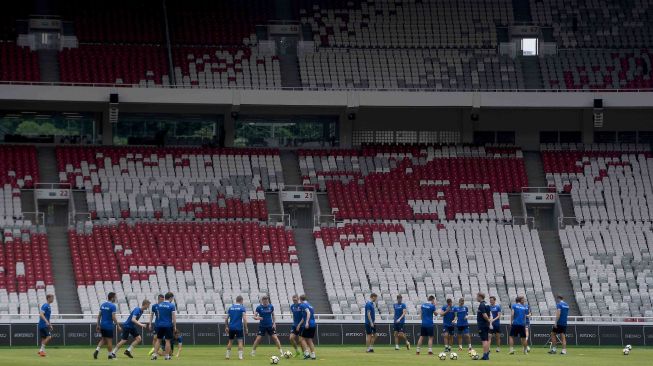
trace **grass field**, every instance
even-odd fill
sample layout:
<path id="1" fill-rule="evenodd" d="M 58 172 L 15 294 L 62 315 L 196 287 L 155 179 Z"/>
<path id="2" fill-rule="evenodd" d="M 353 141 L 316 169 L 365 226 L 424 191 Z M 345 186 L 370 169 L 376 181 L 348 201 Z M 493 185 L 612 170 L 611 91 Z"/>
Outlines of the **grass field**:
<path id="1" fill-rule="evenodd" d="M 502 365 L 569 365 L 580 366 L 651 365 L 653 361 L 653 348 L 636 347 L 629 356 L 622 356 L 621 348 L 595 347 L 570 347 L 568 355 L 547 355 L 545 348 L 534 348 L 529 355 L 518 354 L 511 356 L 507 354 L 507 348 L 503 348 L 501 353 L 492 353 L 490 362 L 472 361 L 465 350 L 459 354 L 459 359 L 442 361 L 433 356 L 422 355 L 416 357 L 413 351 L 395 351 L 390 347 L 377 347 L 375 354 L 366 354 L 363 347 L 345 346 L 325 346 L 318 349 L 318 361 L 305 361 L 301 359 L 281 360 L 280 365 L 296 365 L 313 362 L 323 365 L 351 366 L 380 365 L 430 365 L 434 363 L 451 364 L 471 364 L 476 363 Z M 93 348 L 65 347 L 58 348 L 50 347 L 46 358 L 37 357 L 37 348 L 0 348 L 0 366 L 31 365 L 74 366 L 124 363 L 130 365 L 152 365 L 146 354 L 149 348 L 140 347 L 135 350 L 135 359 L 129 359 L 120 352 L 117 360 L 110 361 L 106 359 L 106 350 L 102 351 L 98 360 L 92 360 Z M 230 363 L 245 366 L 268 365 L 270 356 L 277 353 L 270 347 L 260 347 L 257 351 L 257 356 L 252 358 L 246 349 L 246 359 L 240 362 L 235 354 L 230 361 L 224 360 L 224 347 L 189 346 L 182 351 L 181 359 L 175 360 L 171 364 L 189 365 L 226 364 Z M 158 362 L 165 362 L 161 357 Z M 441 351 L 437 348 L 436 353 Z"/>

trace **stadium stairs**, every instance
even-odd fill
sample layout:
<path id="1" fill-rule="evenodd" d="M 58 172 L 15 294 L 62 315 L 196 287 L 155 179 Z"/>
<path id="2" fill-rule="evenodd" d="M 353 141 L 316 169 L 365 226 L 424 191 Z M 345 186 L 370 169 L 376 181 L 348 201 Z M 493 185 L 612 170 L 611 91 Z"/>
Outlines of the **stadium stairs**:
<path id="1" fill-rule="evenodd" d="M 520 22 L 532 22 L 532 17 L 530 4 L 530 0 L 513 0 L 512 2 L 513 8 L 513 12 L 515 21 Z"/>
<path id="2" fill-rule="evenodd" d="M 510 208 L 513 217 L 523 217 L 524 215 L 521 196 L 520 194 L 509 194 L 508 196 Z"/>
<path id="3" fill-rule="evenodd" d="M 332 211 L 328 198 L 328 194 L 324 193 L 318 193 L 317 195 L 319 207 L 322 215 L 330 215 Z"/>
<path id="4" fill-rule="evenodd" d="M 279 193 L 273 193 L 269 192 L 265 195 L 268 212 L 268 214 L 280 214 L 282 213 L 280 205 L 279 197 Z"/>
<path id="5" fill-rule="evenodd" d="M 81 308 L 77 292 L 77 288 L 72 266 L 71 257 L 68 242 L 67 227 L 64 225 L 46 225 L 46 229 L 49 241 L 49 250 L 52 262 L 53 274 L 57 301 L 60 313 L 65 314 L 77 314 L 81 313 Z M 58 182 L 58 176 L 55 151 L 53 147 L 38 147 L 39 174 L 42 182 Z"/>
<path id="6" fill-rule="evenodd" d="M 544 83 L 543 83 L 539 57 L 526 56 L 519 57 L 522 68 L 522 72 L 526 88 L 531 89 L 539 90 L 544 89 Z"/>
<path id="7" fill-rule="evenodd" d="M 301 87 L 300 73 L 299 68 L 299 64 L 298 59 L 296 55 L 279 55 L 279 59 L 281 78 L 281 83 L 283 87 Z"/>
<path id="8" fill-rule="evenodd" d="M 563 251 L 553 210 L 533 210 L 530 214 L 535 217 L 536 227 L 538 231 L 546 265 L 554 295 L 559 294 L 563 296 L 570 306 L 570 311 L 571 315 L 579 315 L 580 313 L 574 294 L 572 284 L 566 264 Z M 543 165 L 541 155 L 537 152 L 524 152 L 524 161 L 528 178 L 529 185 L 535 187 L 545 187 L 546 183 Z"/>
<path id="9" fill-rule="evenodd" d="M 75 211 L 79 213 L 85 213 L 89 212 L 88 208 L 88 204 L 86 200 L 86 193 L 83 191 L 73 191 L 73 200 L 75 207 Z"/>
<path id="10" fill-rule="evenodd" d="M 36 212 L 35 203 L 34 191 L 32 190 L 21 190 L 21 207 L 23 212 Z"/>
<path id="11" fill-rule="evenodd" d="M 293 228 L 302 279 L 304 289 L 311 303 L 315 308 L 316 313 L 321 314 L 330 314 L 332 313 L 327 296 L 326 287 L 324 282 L 324 278 L 318 258 L 318 254 L 313 235 L 312 229 L 308 228 Z"/>
<path id="12" fill-rule="evenodd" d="M 570 194 L 558 194 L 559 199 L 562 209 L 564 218 L 565 217 L 575 217 L 573 202 Z"/>
<path id="13" fill-rule="evenodd" d="M 283 169 L 284 181 L 286 185 L 301 185 L 302 181 L 300 176 L 299 161 L 296 151 L 283 151 L 283 149 L 280 153 L 280 158 Z"/>
<path id="14" fill-rule="evenodd" d="M 41 82 L 59 82 L 60 80 L 59 59 L 58 50 L 39 50 L 38 53 Z"/>

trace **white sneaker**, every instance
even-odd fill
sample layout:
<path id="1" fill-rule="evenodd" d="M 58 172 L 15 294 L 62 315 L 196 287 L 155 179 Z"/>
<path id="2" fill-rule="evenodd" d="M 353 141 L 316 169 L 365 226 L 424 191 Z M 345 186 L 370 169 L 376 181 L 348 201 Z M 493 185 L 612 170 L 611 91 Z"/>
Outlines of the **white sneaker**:
<path id="1" fill-rule="evenodd" d="M 400 349 L 398 345 L 395 345 L 395 350 L 399 351 L 398 350 Z"/>
<path id="2" fill-rule="evenodd" d="M 253 357 L 255 357 L 256 353 L 255 351 L 251 351 L 250 355 Z"/>
<path id="3" fill-rule="evenodd" d="M 526 349 L 529 353 L 531 349 L 530 350 L 530 346 L 527 346 Z"/>
<path id="4" fill-rule="evenodd" d="M 566 355 L 567 353 L 567 351 L 566 350 L 562 350 L 560 354 L 562 355 Z"/>

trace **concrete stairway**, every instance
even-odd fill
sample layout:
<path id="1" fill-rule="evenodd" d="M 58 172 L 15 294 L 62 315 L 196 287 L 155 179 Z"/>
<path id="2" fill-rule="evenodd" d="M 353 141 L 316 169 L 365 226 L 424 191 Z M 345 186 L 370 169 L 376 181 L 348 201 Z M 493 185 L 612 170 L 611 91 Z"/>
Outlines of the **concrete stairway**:
<path id="1" fill-rule="evenodd" d="M 563 296 L 570 307 L 570 315 L 580 315 L 579 309 L 575 298 L 572 284 L 566 264 L 558 232 L 557 230 L 538 230 L 548 272 L 551 282 L 552 290 L 555 296 L 559 294 Z"/>
<path id="2" fill-rule="evenodd" d="M 59 182 L 57 165 L 55 151 L 54 147 L 37 147 L 39 168 L 40 182 L 45 183 L 55 183 Z"/>
<path id="3" fill-rule="evenodd" d="M 88 204 L 86 200 L 86 193 L 83 191 L 73 191 L 73 199 L 75 207 L 75 211 L 78 213 L 88 213 Z"/>
<path id="4" fill-rule="evenodd" d="M 266 203 L 268 211 L 268 214 L 281 214 L 282 210 L 279 199 L 279 193 L 267 192 L 265 195 L 266 199 Z"/>
<path id="5" fill-rule="evenodd" d="M 281 83 L 283 87 L 301 87 L 301 84 L 299 68 L 299 63 L 296 55 L 279 55 L 280 68 L 281 76 Z"/>
<path id="6" fill-rule="evenodd" d="M 280 158 L 283 170 L 284 181 L 286 185 L 301 185 L 302 183 L 300 173 L 299 164 L 299 160 L 297 155 L 295 151 L 283 150 L 280 153 Z"/>
<path id="7" fill-rule="evenodd" d="M 521 196 L 520 194 L 509 194 L 508 198 L 509 200 L 510 209 L 513 217 L 523 217 L 524 215 Z"/>
<path id="8" fill-rule="evenodd" d="M 531 187 L 546 187 L 546 182 L 545 175 L 540 153 L 531 151 L 524 151 L 524 161 L 526 169 L 528 180 L 528 185 Z"/>
<path id="9" fill-rule="evenodd" d="M 573 202 L 570 194 L 559 194 L 558 197 L 559 197 L 560 205 L 561 205 L 564 217 L 575 217 Z"/>
<path id="10" fill-rule="evenodd" d="M 309 300 L 315 309 L 316 313 L 323 314 L 331 314 L 331 308 L 327 297 L 323 274 L 319 262 L 317 250 L 311 229 L 295 228 L 294 233 L 299 260 L 300 269 L 302 277 L 304 289 Z"/>
<path id="11" fill-rule="evenodd" d="M 328 198 L 328 194 L 326 193 L 318 193 L 317 195 L 320 211 L 322 215 L 331 215 L 332 212 L 330 204 Z"/>
<path id="12" fill-rule="evenodd" d="M 532 22 L 532 16 L 531 12 L 530 1 L 526 0 L 512 0 L 513 12 L 515 21 L 520 22 Z"/>
<path id="13" fill-rule="evenodd" d="M 542 75 L 539 62 L 539 58 L 535 56 L 523 56 L 519 58 L 521 66 L 524 82 L 524 86 L 528 89 L 536 89 L 540 90 L 544 88 L 544 84 L 542 79 Z"/>
<path id="14" fill-rule="evenodd" d="M 23 212 L 36 212 L 34 192 L 33 190 L 22 190 L 21 193 L 21 208 Z"/>
<path id="15" fill-rule="evenodd" d="M 41 81 L 46 82 L 59 82 L 60 78 L 58 52 L 57 50 L 38 50 L 39 64 L 40 73 Z"/>
<path id="16" fill-rule="evenodd" d="M 67 228 L 64 226 L 46 226 L 49 244 L 49 250 L 52 262 L 53 275 L 55 284 L 55 289 L 57 301 L 59 305 L 59 312 L 63 314 L 81 314 L 81 308 L 77 292 L 77 287 L 71 261 L 71 255 L 68 244 Z"/>

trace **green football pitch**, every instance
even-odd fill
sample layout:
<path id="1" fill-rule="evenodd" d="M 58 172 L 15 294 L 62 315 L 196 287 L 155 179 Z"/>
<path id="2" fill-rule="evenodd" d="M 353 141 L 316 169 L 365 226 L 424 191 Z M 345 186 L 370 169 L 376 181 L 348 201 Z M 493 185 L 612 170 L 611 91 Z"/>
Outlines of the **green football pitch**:
<path id="1" fill-rule="evenodd" d="M 410 365 L 455 364 L 472 364 L 476 363 L 502 365 L 563 365 L 584 366 L 649 365 L 653 364 L 653 347 L 635 347 L 629 356 L 623 356 L 621 348 L 611 347 L 571 347 L 568 355 L 549 355 L 543 347 L 533 349 L 529 355 L 518 354 L 508 355 L 505 346 L 500 353 L 493 352 L 489 362 L 471 360 L 466 351 L 460 352 L 458 360 L 449 360 L 441 361 L 435 356 L 422 355 L 416 356 L 414 352 L 405 350 L 397 351 L 387 346 L 377 347 L 374 354 L 365 354 L 364 347 L 348 346 L 325 346 L 318 349 L 318 361 L 305 361 L 299 358 L 281 359 L 279 365 L 298 365 L 306 363 L 316 363 L 322 365 L 349 366 L 380 365 L 395 365 L 406 366 Z M 65 347 L 49 347 L 46 358 L 40 358 L 37 354 L 38 348 L 0 348 L 0 366 L 19 365 L 53 365 L 69 366 L 103 364 L 152 365 L 147 355 L 150 347 L 139 347 L 134 351 L 135 359 L 129 359 L 120 352 L 117 360 L 107 360 L 106 349 L 101 352 L 97 361 L 92 358 L 93 348 Z M 232 360 L 224 360 L 225 351 L 224 347 L 189 346 L 183 349 L 181 357 L 170 362 L 170 364 L 193 365 L 235 364 L 244 366 L 269 365 L 271 355 L 276 354 L 276 350 L 268 346 L 258 348 L 256 357 L 251 357 L 246 349 L 245 359 L 241 361 L 237 359 L 237 354 L 232 355 Z M 165 362 L 162 357 L 158 359 L 159 364 Z M 436 353 L 440 352 L 440 348 L 436 348 Z"/>

